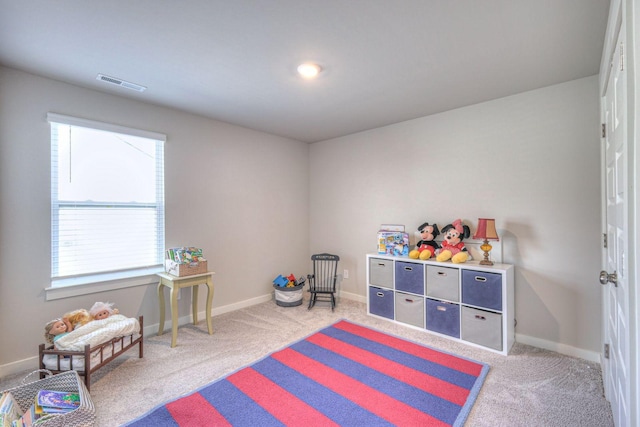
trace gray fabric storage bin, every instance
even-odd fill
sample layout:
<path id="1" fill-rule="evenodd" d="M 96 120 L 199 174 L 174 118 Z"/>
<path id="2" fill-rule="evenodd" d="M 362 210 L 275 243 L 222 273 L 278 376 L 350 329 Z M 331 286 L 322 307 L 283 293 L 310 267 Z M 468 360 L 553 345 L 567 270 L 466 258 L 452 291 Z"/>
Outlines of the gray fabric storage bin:
<path id="1" fill-rule="evenodd" d="M 292 287 L 281 287 L 273 284 L 275 291 L 275 301 L 278 306 L 288 307 L 297 306 L 301 305 L 303 301 L 303 292 L 304 284 L 303 284 Z"/>
<path id="2" fill-rule="evenodd" d="M 462 332 L 461 336 L 463 340 L 471 342 L 501 351 L 502 349 L 502 315 L 500 314 L 463 306 L 462 309 Z"/>
<path id="3" fill-rule="evenodd" d="M 398 292 L 395 293 L 395 320 L 422 328 L 424 328 L 425 319 L 424 306 L 424 298 L 414 295 Z"/>
<path id="4" fill-rule="evenodd" d="M 448 301 L 459 302 L 459 269 L 455 268 L 427 265 L 427 280 L 426 284 L 427 292 L 427 296 Z"/>
<path id="5" fill-rule="evenodd" d="M 377 258 L 370 258 L 370 264 L 369 284 L 372 285 L 393 289 L 393 275 L 394 261 L 392 260 Z"/>
<path id="6" fill-rule="evenodd" d="M 395 290 L 398 290 L 417 294 L 424 295 L 424 264 L 418 263 L 396 261 L 395 266 Z"/>

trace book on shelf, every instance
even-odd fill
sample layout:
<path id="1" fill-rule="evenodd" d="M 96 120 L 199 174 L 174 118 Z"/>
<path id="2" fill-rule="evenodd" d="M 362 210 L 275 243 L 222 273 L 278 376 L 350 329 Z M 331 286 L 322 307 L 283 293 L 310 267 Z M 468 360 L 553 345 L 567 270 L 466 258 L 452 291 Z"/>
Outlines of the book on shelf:
<path id="1" fill-rule="evenodd" d="M 0 397 L 0 427 L 12 427 L 14 422 L 16 422 L 23 414 L 22 410 L 17 402 L 11 392 L 8 391 L 3 393 Z"/>

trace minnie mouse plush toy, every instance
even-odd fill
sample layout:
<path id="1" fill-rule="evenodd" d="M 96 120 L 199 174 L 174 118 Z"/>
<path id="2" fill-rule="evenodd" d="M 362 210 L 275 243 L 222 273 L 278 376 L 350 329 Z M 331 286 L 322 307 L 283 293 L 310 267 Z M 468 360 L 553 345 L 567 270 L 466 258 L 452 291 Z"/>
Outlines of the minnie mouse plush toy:
<path id="1" fill-rule="evenodd" d="M 434 240 L 440 233 L 437 224 L 430 224 L 426 222 L 417 229 L 421 235 L 421 240 L 416 243 L 416 248 L 409 253 L 409 257 L 413 259 L 418 259 L 425 260 L 431 258 L 440 247 L 440 245 Z"/>
<path id="2" fill-rule="evenodd" d="M 462 239 L 470 237 L 470 230 L 468 226 L 462 224 L 462 220 L 458 219 L 449 224 L 442 229 L 444 236 L 441 249 L 436 257 L 436 260 L 441 262 L 450 260 L 454 263 L 465 263 L 469 258 L 469 254 Z"/>

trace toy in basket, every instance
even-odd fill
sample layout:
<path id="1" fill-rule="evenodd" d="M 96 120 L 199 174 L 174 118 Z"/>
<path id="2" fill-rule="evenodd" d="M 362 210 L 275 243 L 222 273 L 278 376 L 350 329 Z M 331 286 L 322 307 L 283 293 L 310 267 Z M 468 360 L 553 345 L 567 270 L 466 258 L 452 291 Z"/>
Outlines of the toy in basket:
<path id="1" fill-rule="evenodd" d="M 203 256 L 202 249 L 193 247 L 182 247 L 178 248 L 171 248 L 166 251 L 165 267 L 165 271 L 170 274 L 176 276 L 181 277 L 205 273 L 207 272 L 207 261 Z"/>
<path id="2" fill-rule="evenodd" d="M 5 400 L 10 395 L 19 408 L 20 414 L 27 417 L 34 412 L 33 408 L 37 397 L 41 390 L 46 390 L 71 393 L 77 401 L 74 405 L 76 408 L 67 412 L 53 413 L 46 414 L 33 421 L 32 425 L 51 427 L 82 427 L 94 426 L 96 417 L 94 405 L 86 388 L 76 371 L 69 371 L 54 375 L 49 371 L 45 370 L 36 370 L 23 379 L 23 385 L 3 391 L 2 395 Z M 40 380 L 28 383 L 26 381 L 32 374 L 45 372 L 50 376 Z"/>
<path id="3" fill-rule="evenodd" d="M 301 305 L 303 300 L 303 288 L 305 284 L 305 278 L 303 277 L 296 279 L 294 275 L 292 274 L 285 277 L 280 275 L 273 280 L 273 284 L 275 296 L 275 301 L 278 306 L 291 307 Z"/>

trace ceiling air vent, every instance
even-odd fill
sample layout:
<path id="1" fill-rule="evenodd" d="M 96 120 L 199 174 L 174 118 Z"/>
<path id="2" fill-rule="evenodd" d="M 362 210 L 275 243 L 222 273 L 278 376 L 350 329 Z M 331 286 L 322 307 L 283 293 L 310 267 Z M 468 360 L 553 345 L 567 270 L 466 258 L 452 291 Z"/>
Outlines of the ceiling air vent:
<path id="1" fill-rule="evenodd" d="M 129 82 L 116 78 L 100 74 L 97 75 L 97 80 L 103 81 L 109 83 L 126 88 L 141 92 L 145 91 L 146 87 Z"/>

